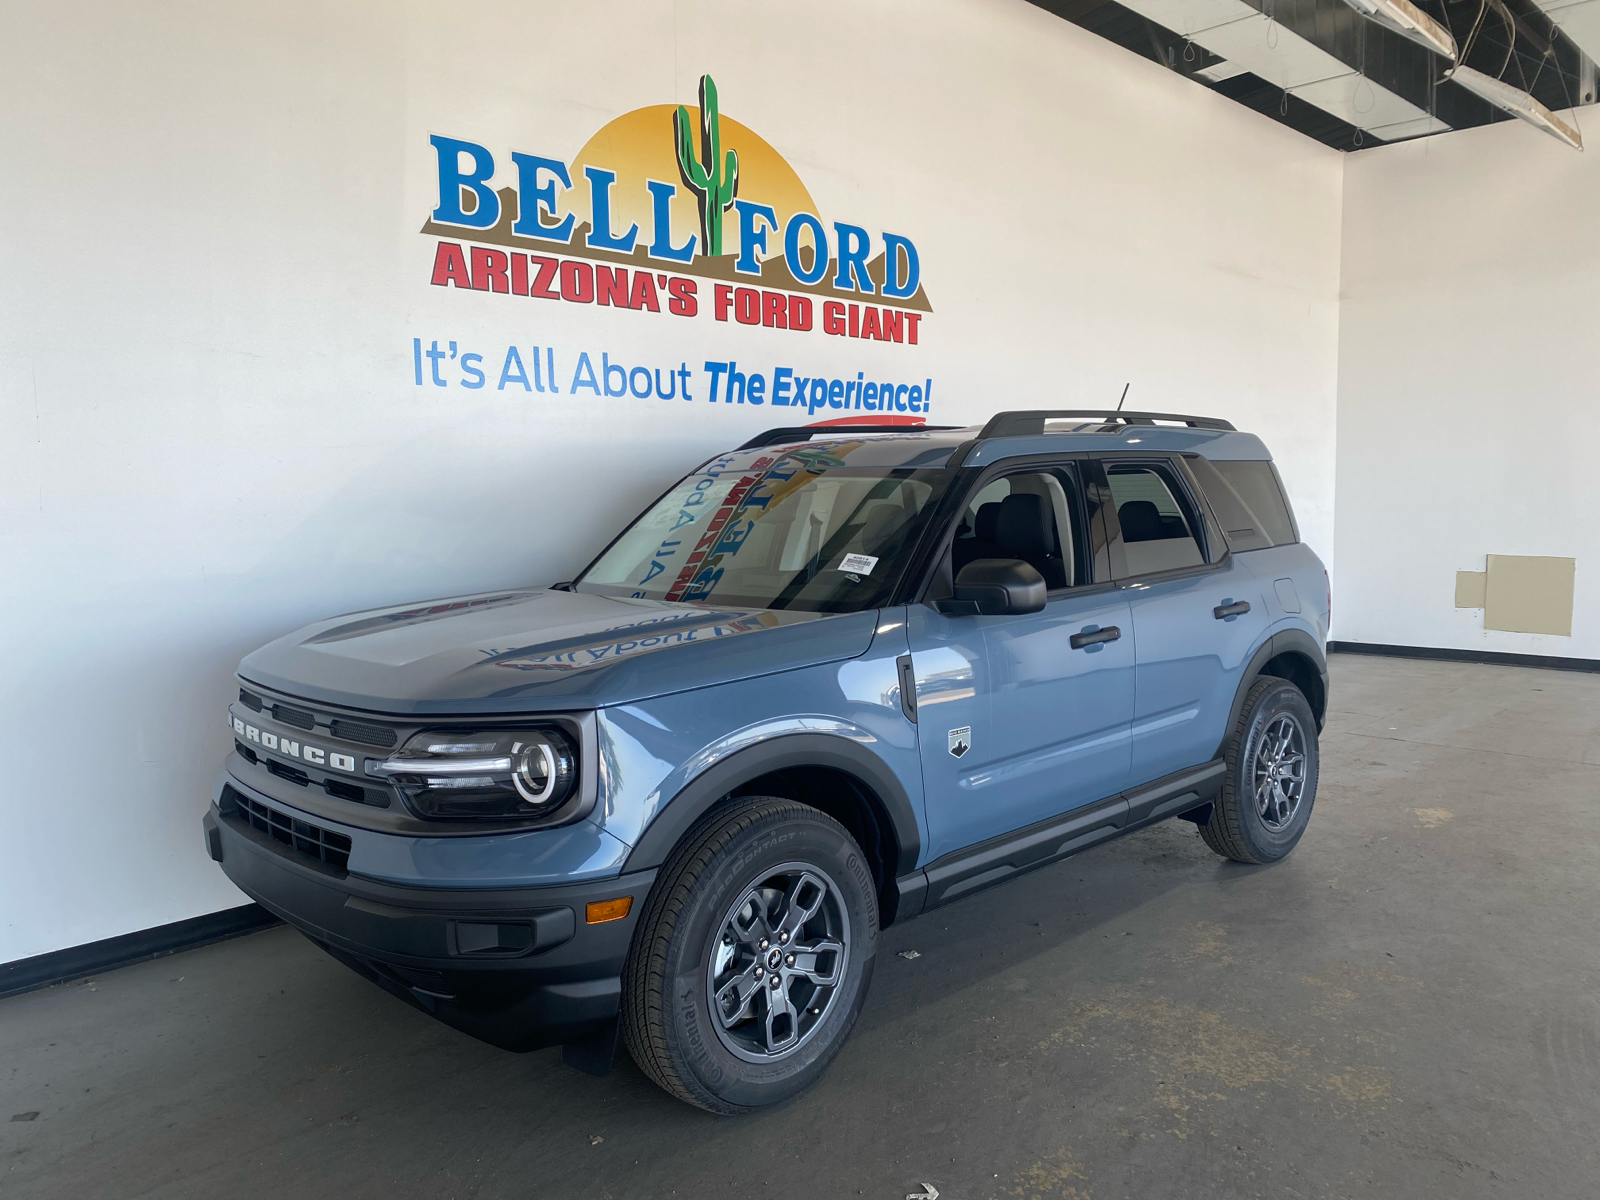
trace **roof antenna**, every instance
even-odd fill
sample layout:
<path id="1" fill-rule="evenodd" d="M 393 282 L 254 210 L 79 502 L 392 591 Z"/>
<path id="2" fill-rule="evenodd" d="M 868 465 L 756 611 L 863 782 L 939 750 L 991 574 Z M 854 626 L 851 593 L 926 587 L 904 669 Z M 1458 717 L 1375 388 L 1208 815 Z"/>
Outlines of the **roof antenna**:
<path id="1" fill-rule="evenodd" d="M 1125 401 L 1131 382 L 1130 380 L 1125 386 L 1116 410 L 1120 412 Z"/>

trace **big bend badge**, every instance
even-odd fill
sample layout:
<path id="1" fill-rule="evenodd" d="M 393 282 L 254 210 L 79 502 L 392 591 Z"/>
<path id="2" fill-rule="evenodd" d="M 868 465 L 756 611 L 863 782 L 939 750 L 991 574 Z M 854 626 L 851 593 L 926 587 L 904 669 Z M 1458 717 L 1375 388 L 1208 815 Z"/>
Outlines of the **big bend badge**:
<path id="1" fill-rule="evenodd" d="M 958 758 L 964 756 L 970 748 L 971 734 L 971 727 L 962 727 L 948 731 L 948 748 L 951 755 Z"/>

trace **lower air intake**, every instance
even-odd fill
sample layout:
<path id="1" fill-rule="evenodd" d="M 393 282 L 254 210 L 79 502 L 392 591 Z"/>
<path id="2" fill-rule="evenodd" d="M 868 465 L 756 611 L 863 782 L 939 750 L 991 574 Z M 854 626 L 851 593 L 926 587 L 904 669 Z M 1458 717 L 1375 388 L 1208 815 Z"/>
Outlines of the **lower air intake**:
<path id="1" fill-rule="evenodd" d="M 349 837 L 296 818 L 253 799 L 225 784 L 219 805 L 224 816 L 232 816 L 264 834 L 294 854 L 316 861 L 341 873 L 347 871 L 351 842 Z"/>

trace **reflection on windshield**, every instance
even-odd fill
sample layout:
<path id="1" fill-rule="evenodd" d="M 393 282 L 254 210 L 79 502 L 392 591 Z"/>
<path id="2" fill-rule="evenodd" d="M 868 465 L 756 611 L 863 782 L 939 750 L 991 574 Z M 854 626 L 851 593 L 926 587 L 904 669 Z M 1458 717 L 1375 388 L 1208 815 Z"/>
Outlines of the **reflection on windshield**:
<path id="1" fill-rule="evenodd" d="M 683 482 L 644 514 L 578 582 L 577 590 L 655 599 L 841 612 L 879 606 L 886 601 L 948 476 L 949 471 L 844 467 L 844 457 L 861 442 L 799 447 L 734 468 L 741 455 L 723 456 Z"/>

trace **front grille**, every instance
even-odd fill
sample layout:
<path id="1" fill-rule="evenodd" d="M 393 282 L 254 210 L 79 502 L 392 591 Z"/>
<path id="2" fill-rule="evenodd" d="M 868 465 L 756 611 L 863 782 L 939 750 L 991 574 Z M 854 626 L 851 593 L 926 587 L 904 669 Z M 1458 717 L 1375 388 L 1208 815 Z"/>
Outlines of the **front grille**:
<path id="1" fill-rule="evenodd" d="M 268 771 L 284 779 L 303 787 L 308 786 L 310 781 L 308 776 L 305 772 L 274 760 L 269 760 L 267 764 Z"/>
<path id="2" fill-rule="evenodd" d="M 330 796 L 375 807 L 386 808 L 390 806 L 390 796 L 386 791 L 361 787 L 332 778 L 326 778 L 323 782 L 323 788 Z"/>
<path id="3" fill-rule="evenodd" d="M 394 730 L 386 726 L 342 719 L 335 719 L 330 726 L 333 737 L 343 740 L 381 747 L 392 747 L 396 742 L 396 735 Z"/>
<path id="4" fill-rule="evenodd" d="M 313 730 L 315 726 L 315 718 L 312 712 L 292 707 L 279 703 L 272 706 L 271 712 L 276 720 L 305 730 Z"/>
<path id="5" fill-rule="evenodd" d="M 333 797 L 378 808 L 388 808 L 391 804 L 391 795 L 386 789 L 366 788 L 326 776 L 320 783 L 324 791 Z M 254 765 L 263 766 L 272 774 L 303 787 L 309 786 L 312 780 L 307 772 L 260 754 L 235 738 L 235 750 L 243 758 Z"/>
<path id="6" fill-rule="evenodd" d="M 256 712 L 262 712 L 264 705 L 260 696 L 241 688 L 239 692 L 239 699 L 242 704 Z"/>
<path id="7" fill-rule="evenodd" d="M 221 808 L 224 815 L 232 815 L 298 854 L 319 862 L 340 872 L 346 872 L 352 842 L 349 837 L 292 817 L 278 810 L 258 802 L 225 784 L 222 793 Z"/>

